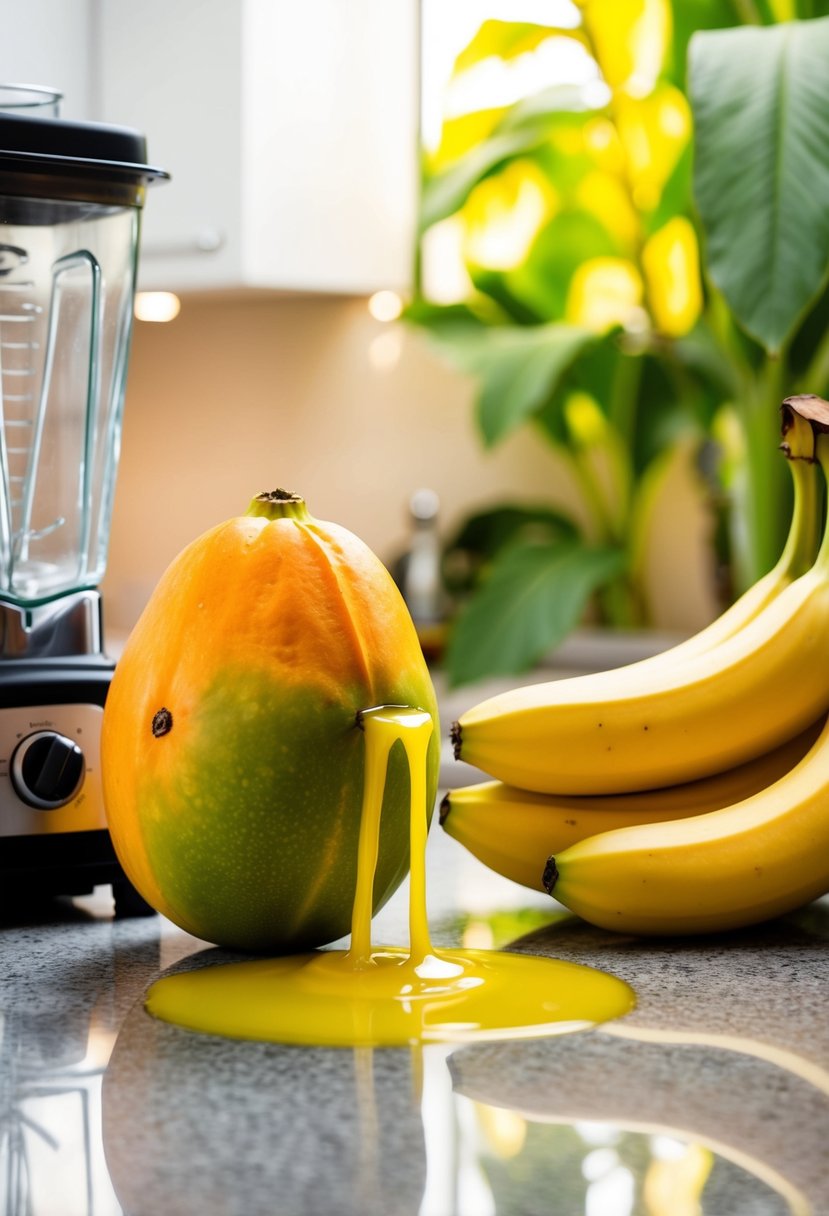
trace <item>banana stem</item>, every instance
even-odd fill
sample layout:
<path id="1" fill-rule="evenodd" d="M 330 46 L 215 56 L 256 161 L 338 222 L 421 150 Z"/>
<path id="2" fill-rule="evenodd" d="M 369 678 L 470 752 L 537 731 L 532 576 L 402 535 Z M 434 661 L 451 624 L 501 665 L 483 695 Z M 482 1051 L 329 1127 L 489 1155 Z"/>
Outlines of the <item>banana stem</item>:
<path id="1" fill-rule="evenodd" d="M 822 538 L 813 569 L 820 574 L 829 577 L 829 510 L 827 510 Z M 816 455 L 824 474 L 827 485 L 829 485 L 829 436 L 821 433 L 817 435 L 816 448 Z"/>
<path id="2" fill-rule="evenodd" d="M 815 463 L 802 460 L 790 460 L 789 465 L 794 485 L 794 501 L 791 527 L 779 565 L 794 577 L 806 572 L 814 562 L 818 533 L 818 475 Z"/>

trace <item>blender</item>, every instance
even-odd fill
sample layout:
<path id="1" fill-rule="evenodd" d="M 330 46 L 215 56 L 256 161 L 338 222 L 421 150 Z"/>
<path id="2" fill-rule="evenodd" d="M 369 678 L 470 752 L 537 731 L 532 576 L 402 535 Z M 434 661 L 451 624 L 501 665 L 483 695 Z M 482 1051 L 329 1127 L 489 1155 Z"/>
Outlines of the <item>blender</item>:
<path id="1" fill-rule="evenodd" d="M 60 120 L 54 93 L 0 85 L 0 897 L 86 894 L 97 884 L 112 883 L 117 916 L 150 911 L 124 877 L 109 841 L 101 793 L 99 745 L 103 708 L 114 665 L 104 652 L 99 584 L 105 569 L 130 338 L 141 211 L 148 186 L 168 175 L 147 164 L 144 136 L 128 128 Z"/>

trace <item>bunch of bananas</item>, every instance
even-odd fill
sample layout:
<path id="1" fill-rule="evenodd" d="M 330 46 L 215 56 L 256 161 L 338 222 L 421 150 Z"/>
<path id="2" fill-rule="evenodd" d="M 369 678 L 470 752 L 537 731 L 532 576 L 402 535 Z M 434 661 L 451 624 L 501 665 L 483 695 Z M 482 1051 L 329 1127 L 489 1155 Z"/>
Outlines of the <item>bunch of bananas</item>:
<path id="1" fill-rule="evenodd" d="M 498 779 L 448 793 L 439 813 L 444 828 L 491 868 L 530 887 L 540 887 L 588 921 L 607 929 L 646 934 L 697 933 L 747 926 L 789 911 L 829 891 L 829 513 L 818 548 L 819 470 L 829 479 L 829 404 L 811 395 L 785 399 L 782 444 L 794 480 L 794 509 L 788 541 L 777 565 L 717 620 L 688 641 L 658 655 L 620 669 L 522 687 L 481 702 L 452 725 L 455 755 Z"/>

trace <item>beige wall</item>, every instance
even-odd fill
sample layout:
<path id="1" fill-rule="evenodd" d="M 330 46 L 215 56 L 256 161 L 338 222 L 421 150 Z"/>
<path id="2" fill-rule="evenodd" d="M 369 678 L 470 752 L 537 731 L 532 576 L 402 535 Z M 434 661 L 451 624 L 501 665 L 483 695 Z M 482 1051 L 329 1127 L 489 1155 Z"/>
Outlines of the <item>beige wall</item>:
<path id="1" fill-rule="evenodd" d="M 103 584 L 107 628 L 118 634 L 130 628 L 168 560 L 201 531 L 244 509 L 255 492 L 280 485 L 304 495 L 313 514 L 351 527 L 386 561 L 406 542 L 406 503 L 413 490 L 428 485 L 441 496 L 443 529 L 453 526 L 469 507 L 510 497 L 579 505 L 571 482 L 551 451 L 526 429 L 488 454 L 474 432 L 471 409 L 472 385 L 437 359 L 419 333 L 373 321 L 362 299 L 265 297 L 238 299 L 185 299 L 180 317 L 166 325 L 136 323 L 128 384 L 121 464 L 116 495 L 108 572 Z M 660 594 L 659 623 L 664 628 L 688 629 L 711 614 L 710 596 L 702 569 L 705 522 L 683 504 L 681 537 L 672 541 L 675 565 Z"/>

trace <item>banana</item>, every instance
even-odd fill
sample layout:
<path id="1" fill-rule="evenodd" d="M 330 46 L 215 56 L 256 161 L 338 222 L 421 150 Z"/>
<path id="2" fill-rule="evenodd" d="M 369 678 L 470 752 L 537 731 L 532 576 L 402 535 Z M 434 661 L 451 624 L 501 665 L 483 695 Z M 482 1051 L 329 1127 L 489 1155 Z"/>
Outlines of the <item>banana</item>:
<path id="1" fill-rule="evenodd" d="M 751 797 L 726 808 L 698 816 L 653 824 L 626 827 L 589 837 L 548 859 L 542 879 L 546 890 L 569 909 L 597 926 L 624 932 L 665 935 L 720 931 L 752 925 L 793 910 L 829 891 L 829 720 L 805 757 L 786 775 Z"/>
<path id="2" fill-rule="evenodd" d="M 440 806 L 440 823 L 446 832 L 491 869 L 514 882 L 544 892 L 542 877 L 545 859 L 590 836 L 623 827 L 684 818 L 718 810 L 757 793 L 790 771 L 816 741 L 823 720 L 768 754 L 739 767 L 700 781 L 637 794 L 590 797 L 545 795 L 522 790 L 495 781 L 448 791 Z"/>
<path id="3" fill-rule="evenodd" d="M 493 697 L 467 711 L 451 729 L 457 757 L 510 784 L 540 793 L 605 794 L 657 788 L 693 780 L 733 767 L 770 750 L 800 732 L 829 708 L 829 682 L 825 674 L 825 656 L 829 647 L 829 520 L 814 565 L 782 590 L 736 633 L 692 660 L 614 680 L 613 672 L 530 685 Z M 829 471 L 829 438 L 821 432 L 816 439 L 816 454 L 826 476 Z"/>

